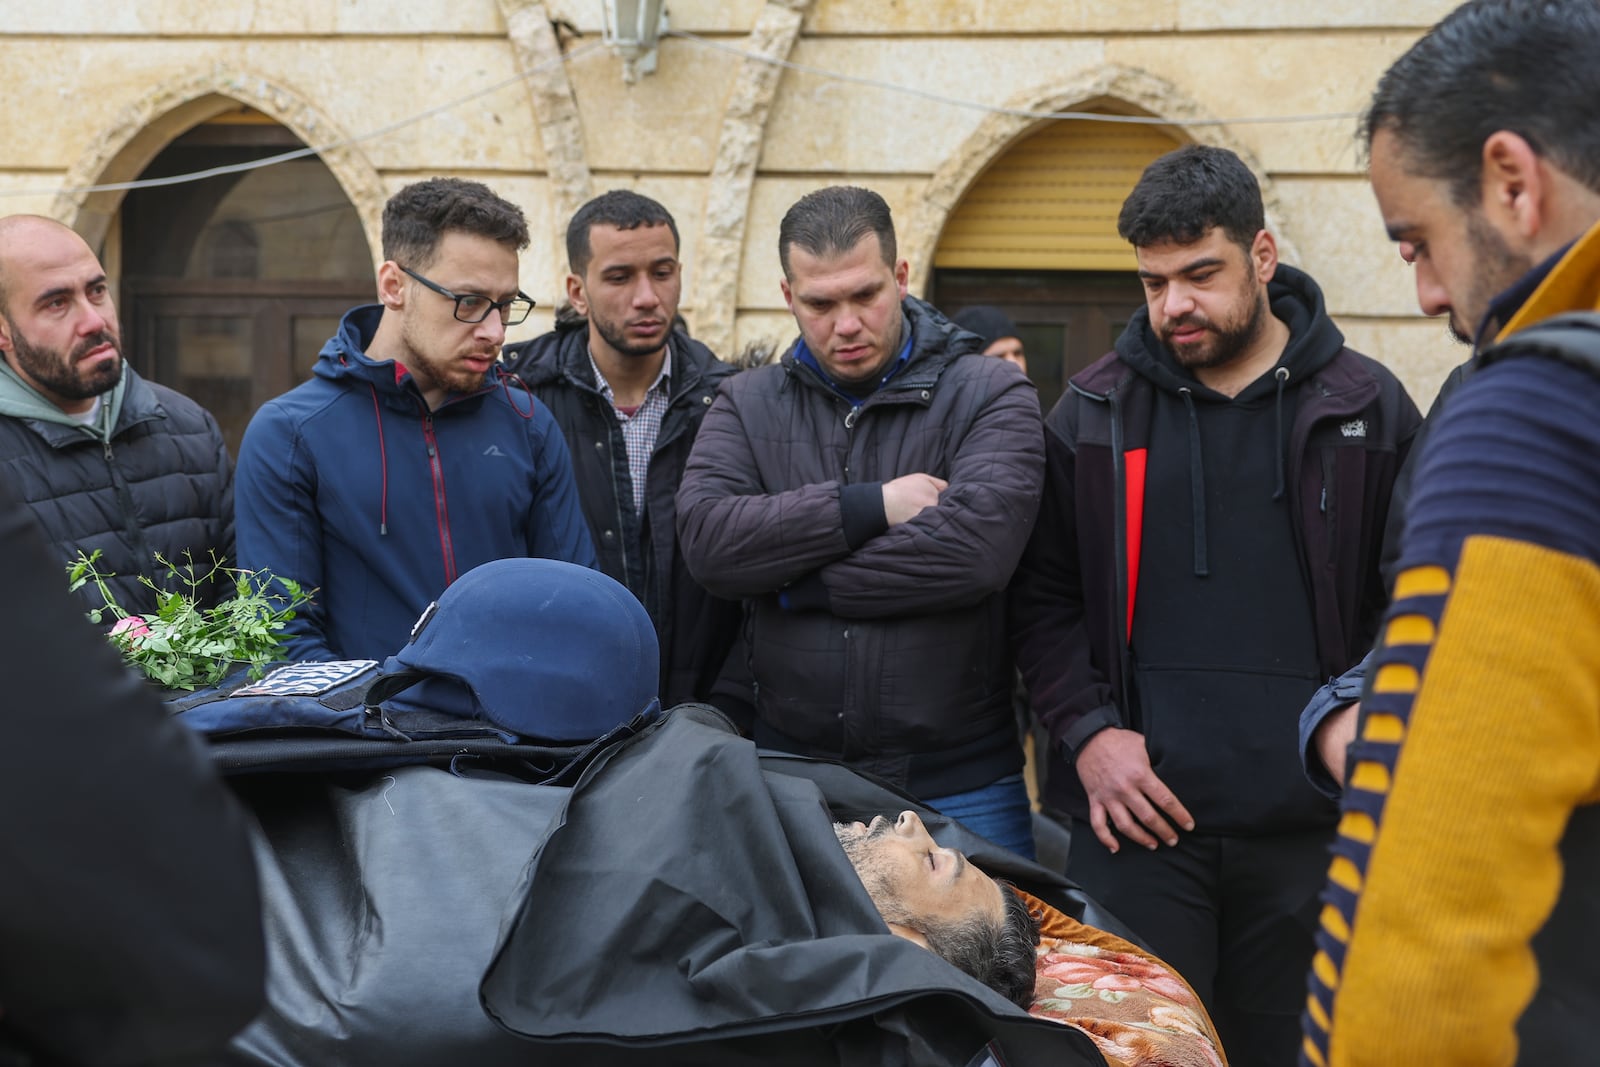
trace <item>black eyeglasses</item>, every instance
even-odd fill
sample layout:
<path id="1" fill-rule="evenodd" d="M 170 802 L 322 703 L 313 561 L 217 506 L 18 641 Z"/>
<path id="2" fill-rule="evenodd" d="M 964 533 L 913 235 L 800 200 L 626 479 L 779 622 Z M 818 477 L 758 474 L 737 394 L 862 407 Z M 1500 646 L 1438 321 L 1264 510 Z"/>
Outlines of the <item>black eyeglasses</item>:
<path id="1" fill-rule="evenodd" d="M 402 266 L 401 271 L 431 290 L 454 301 L 454 316 L 457 321 L 474 324 L 483 322 L 491 312 L 498 311 L 505 326 L 517 325 L 524 322 L 535 305 L 534 300 L 519 290 L 516 296 L 502 301 L 493 301 L 485 296 L 473 294 L 457 294 L 410 269 Z"/>

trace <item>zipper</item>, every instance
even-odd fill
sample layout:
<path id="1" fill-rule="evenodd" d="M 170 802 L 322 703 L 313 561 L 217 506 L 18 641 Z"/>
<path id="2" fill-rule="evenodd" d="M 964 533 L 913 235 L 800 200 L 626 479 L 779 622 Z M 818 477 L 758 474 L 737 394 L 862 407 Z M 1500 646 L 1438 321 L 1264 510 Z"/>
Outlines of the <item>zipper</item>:
<path id="1" fill-rule="evenodd" d="M 143 527 L 138 523 L 132 493 L 116 461 L 113 447 L 109 438 L 102 442 L 104 457 L 123 521 L 124 530 L 135 547 L 135 557 L 144 560 L 152 567 L 151 573 L 158 586 L 163 590 L 171 588 L 167 576 L 156 571 L 153 552 Z M 174 568 L 183 561 L 169 560 Z"/>
<path id="2" fill-rule="evenodd" d="M 424 435 L 432 479 L 437 522 L 444 568 L 446 585 L 453 584 L 457 577 L 450 531 L 443 468 L 439 455 L 437 439 L 435 435 L 432 414 L 428 412 L 423 419 Z"/>
<path id="3" fill-rule="evenodd" d="M 854 429 L 858 421 L 861 405 L 852 405 L 842 421 L 847 432 L 843 468 L 843 484 L 851 484 L 851 457 L 853 453 L 853 439 Z"/>
<path id="4" fill-rule="evenodd" d="M 1334 469 L 1335 463 L 1332 449 L 1324 446 L 1321 450 L 1321 464 L 1323 479 L 1321 492 L 1320 509 L 1325 518 L 1324 523 L 1324 534 L 1326 541 L 1326 564 L 1330 569 L 1335 565 L 1337 558 L 1337 525 L 1338 519 L 1336 494 L 1331 491 L 1334 481 Z"/>

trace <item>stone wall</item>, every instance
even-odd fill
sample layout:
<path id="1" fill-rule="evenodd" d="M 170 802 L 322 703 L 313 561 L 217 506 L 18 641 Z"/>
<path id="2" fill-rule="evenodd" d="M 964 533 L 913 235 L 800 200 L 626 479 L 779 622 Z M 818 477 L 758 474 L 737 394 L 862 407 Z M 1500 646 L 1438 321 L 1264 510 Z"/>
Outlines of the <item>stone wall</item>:
<path id="1" fill-rule="evenodd" d="M 168 0 L 109 6 L 94 0 L 60 0 L 50 5 L 9 4 L 0 34 L 0 121 L 0 210 L 53 213 L 115 253 L 118 192 L 84 193 L 83 186 L 131 179 L 176 134 L 240 101 L 266 112 L 318 148 L 360 215 L 375 256 L 382 199 L 405 182 L 441 172 L 480 178 L 525 207 L 537 237 L 523 260 L 524 286 L 543 306 L 520 334 L 543 328 L 563 286 L 562 229 L 572 210 L 595 191 L 626 184 L 663 200 L 680 221 L 687 275 L 685 313 L 699 334 L 725 353 L 757 339 L 785 340 L 792 332 L 777 284 L 776 221 L 800 193 L 845 180 L 878 188 L 894 207 L 917 287 L 924 285 L 942 222 L 980 171 L 1037 123 L 988 108 L 1066 109 L 1111 98 L 1187 125 L 1190 137 L 1236 148 L 1259 169 L 1287 258 L 1315 274 L 1352 343 L 1393 366 L 1425 407 L 1443 373 L 1465 354 L 1416 312 L 1410 275 L 1384 236 L 1362 172 L 1353 119 L 1382 69 L 1452 2 L 1275 0 L 672 0 L 670 37 L 661 44 L 658 71 L 626 84 L 619 60 L 600 45 L 600 0 L 481 0 L 396 4 L 383 0 L 260 0 L 224 5 Z M 1228 121 L 1259 116 L 1319 116 L 1305 121 L 1262 123 Z"/>

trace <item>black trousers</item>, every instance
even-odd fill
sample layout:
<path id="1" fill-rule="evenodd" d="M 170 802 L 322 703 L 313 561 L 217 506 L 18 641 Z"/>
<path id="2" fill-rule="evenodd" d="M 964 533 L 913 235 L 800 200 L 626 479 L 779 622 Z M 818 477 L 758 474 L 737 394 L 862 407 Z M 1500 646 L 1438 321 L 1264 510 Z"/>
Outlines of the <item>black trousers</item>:
<path id="1" fill-rule="evenodd" d="M 1334 828 L 1252 837 L 1181 834 L 1178 845 L 1150 851 L 1125 841 L 1117 854 L 1108 853 L 1086 822 L 1073 821 L 1067 874 L 1139 935 L 1153 952 L 1178 971 L 1194 989 L 1212 1015 L 1231 1067 L 1282 1067 L 1297 1061 L 1320 893 L 1325 883 Z"/>

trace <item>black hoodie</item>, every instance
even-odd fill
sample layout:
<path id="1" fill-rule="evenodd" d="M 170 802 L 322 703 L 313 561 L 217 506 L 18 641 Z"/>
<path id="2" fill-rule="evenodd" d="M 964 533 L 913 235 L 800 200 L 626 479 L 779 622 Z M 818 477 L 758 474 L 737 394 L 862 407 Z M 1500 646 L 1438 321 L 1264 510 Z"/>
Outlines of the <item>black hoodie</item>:
<path id="1" fill-rule="evenodd" d="M 1120 725 L 1144 732 L 1154 768 L 1207 832 L 1256 833 L 1331 824 L 1336 809 L 1307 785 L 1297 759 L 1297 713 L 1320 682 L 1361 656 L 1370 642 L 1384 598 L 1377 565 L 1390 487 L 1420 417 L 1392 373 L 1345 347 L 1312 279 L 1282 264 L 1268 289 L 1272 311 L 1291 331 L 1279 364 L 1232 399 L 1208 389 L 1175 362 L 1155 337 L 1144 308 L 1135 314 L 1114 351 L 1081 374 L 1047 420 L 1047 478 L 1039 523 L 1011 589 L 1013 638 L 1036 712 L 1053 733 L 1049 801 L 1085 818 L 1088 808 L 1070 764 L 1072 754 L 1101 727 Z"/>
<path id="2" fill-rule="evenodd" d="M 1282 776 L 1266 770 L 1298 723 L 1290 711 L 1302 707 L 1321 682 L 1309 590 L 1302 576 L 1285 486 L 1286 432 L 1299 402 L 1301 385 L 1343 349 L 1343 336 L 1323 311 L 1320 293 L 1304 274 L 1282 267 L 1270 289 L 1272 313 L 1290 327 L 1290 339 L 1274 368 L 1231 399 L 1200 384 L 1155 337 L 1147 316 L 1134 319 L 1116 345 L 1125 363 L 1157 386 L 1150 426 L 1140 578 L 1132 631 L 1135 720 L 1146 736 L 1154 769 L 1185 803 L 1209 811 L 1237 809 L 1239 782 L 1253 778 L 1270 780 L 1269 795 L 1301 812 L 1305 820 L 1332 822 L 1337 810 L 1299 781 L 1297 760 Z M 1248 777 L 1216 773 L 1232 765 Z"/>

